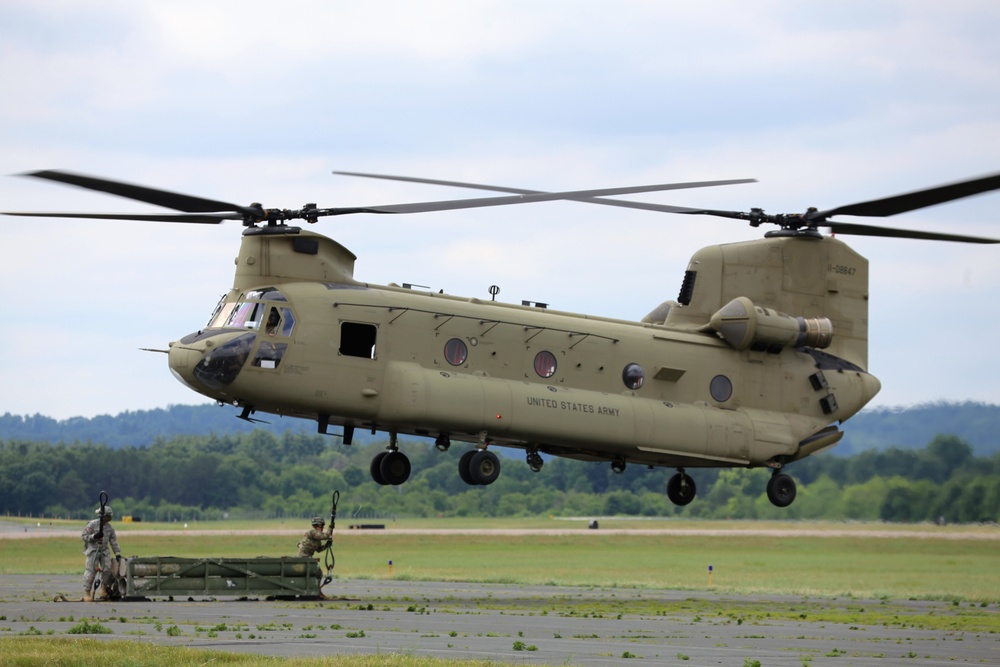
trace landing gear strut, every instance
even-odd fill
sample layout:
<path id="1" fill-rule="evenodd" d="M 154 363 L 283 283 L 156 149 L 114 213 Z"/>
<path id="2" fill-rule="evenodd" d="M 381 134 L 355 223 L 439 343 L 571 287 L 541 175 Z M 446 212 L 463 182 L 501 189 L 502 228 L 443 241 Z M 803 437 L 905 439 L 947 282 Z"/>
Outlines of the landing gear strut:
<path id="1" fill-rule="evenodd" d="M 684 506 L 690 503 L 694 498 L 696 494 L 696 486 L 694 480 L 685 472 L 683 468 L 679 468 L 677 473 L 668 480 L 666 491 L 668 497 L 675 505 Z"/>

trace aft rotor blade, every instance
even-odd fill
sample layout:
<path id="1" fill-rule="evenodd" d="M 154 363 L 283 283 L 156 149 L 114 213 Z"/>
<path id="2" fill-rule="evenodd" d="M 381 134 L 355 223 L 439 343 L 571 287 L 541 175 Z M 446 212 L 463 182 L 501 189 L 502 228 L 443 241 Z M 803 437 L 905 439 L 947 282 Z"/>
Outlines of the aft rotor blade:
<path id="1" fill-rule="evenodd" d="M 820 226 L 830 228 L 833 233 L 866 236 L 919 239 L 924 240 L 933 240 L 985 244 L 993 244 L 1000 243 L 1000 240 L 989 238 L 921 231 L 908 229 L 896 229 L 871 225 L 846 223 L 831 221 L 823 221 Z"/>
<path id="2" fill-rule="evenodd" d="M 935 187 L 875 200 L 848 205 L 817 213 L 815 217 L 823 219 L 837 215 L 848 215 L 874 217 L 886 217 L 995 190 L 1000 189 L 1000 173 L 979 178 Z"/>
<path id="3" fill-rule="evenodd" d="M 99 191 L 180 211 L 192 213 L 202 213 L 224 211 L 232 211 L 243 214 L 249 210 L 235 204 L 158 189 L 58 170 L 45 170 L 21 174 L 29 177 L 45 179 L 75 186 L 90 190 Z"/>
<path id="4" fill-rule="evenodd" d="M 226 212 L 210 214 L 206 213 L 176 214 L 165 213 L 161 214 L 97 213 L 45 212 L 3 212 L 4 215 L 27 217 L 64 218 L 87 219 L 128 220 L 182 223 L 217 224 L 229 220 L 240 220 L 244 217 L 237 213 L 230 213 Z"/>
<path id="5" fill-rule="evenodd" d="M 678 213 L 698 212 L 700 209 L 599 198 L 602 196 L 709 187 L 757 182 L 755 179 L 740 179 L 692 182 L 561 192 L 550 192 L 453 181 L 341 171 L 334 171 L 335 174 L 478 189 L 515 193 L 520 196 L 485 198 L 370 207 L 366 207 L 361 211 L 350 210 L 346 212 L 408 213 L 530 203 L 558 200 L 569 200 L 632 208 Z"/>

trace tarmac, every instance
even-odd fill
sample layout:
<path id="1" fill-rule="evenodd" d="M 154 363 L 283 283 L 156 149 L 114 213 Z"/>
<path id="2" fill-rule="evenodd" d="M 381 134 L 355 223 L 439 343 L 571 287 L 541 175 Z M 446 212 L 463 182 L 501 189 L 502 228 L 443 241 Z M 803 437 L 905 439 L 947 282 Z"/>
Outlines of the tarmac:
<path id="1" fill-rule="evenodd" d="M 324 589 L 330 600 L 280 600 L 200 597 L 89 603 L 55 600 L 58 595 L 80 599 L 81 576 L 5 575 L 0 576 L 0 637 L 33 635 L 123 640 L 202 649 L 281 656 L 317 657 L 348 654 L 399 654 L 532 665 L 629 665 L 643 664 L 736 665 L 834 667 L 915 664 L 924 665 L 1000 664 L 1000 636 L 986 632 L 924 629 L 906 619 L 912 616 L 997 615 L 997 604 L 970 609 L 970 603 L 811 598 L 796 596 L 739 596 L 723 593 L 654 589 L 598 588 L 381 580 L 335 580 Z M 895 620 L 877 625 L 820 620 L 825 610 L 855 611 L 861 620 L 865 608 Z M 74 635 L 67 631 L 85 620 L 110 628 L 111 634 Z M 770 609 L 783 614 L 782 618 L 765 613 Z"/>

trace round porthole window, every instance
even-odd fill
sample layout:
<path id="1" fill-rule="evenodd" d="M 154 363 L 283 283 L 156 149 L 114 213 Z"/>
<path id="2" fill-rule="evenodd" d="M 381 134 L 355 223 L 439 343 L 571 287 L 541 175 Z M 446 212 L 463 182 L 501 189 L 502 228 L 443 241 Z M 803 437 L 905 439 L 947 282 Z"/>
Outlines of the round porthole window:
<path id="1" fill-rule="evenodd" d="M 727 401 L 731 398 L 733 391 L 732 383 L 729 378 L 723 375 L 717 375 L 711 380 L 710 387 L 710 393 L 713 399 L 719 402 L 723 402 Z"/>
<path id="2" fill-rule="evenodd" d="M 457 338 L 453 338 L 448 340 L 445 346 L 444 351 L 445 358 L 450 365 L 458 366 L 466 362 L 468 355 L 468 349 L 465 343 L 461 340 Z"/>
<path id="3" fill-rule="evenodd" d="M 623 369 L 623 381 L 626 387 L 633 390 L 638 389 L 644 384 L 645 374 L 641 366 L 635 363 L 630 363 Z"/>
<path id="4" fill-rule="evenodd" d="M 553 376 L 557 368 L 557 362 L 554 354 L 548 351 L 544 350 L 536 354 L 534 361 L 534 367 L 535 371 L 540 377 L 549 378 Z"/>

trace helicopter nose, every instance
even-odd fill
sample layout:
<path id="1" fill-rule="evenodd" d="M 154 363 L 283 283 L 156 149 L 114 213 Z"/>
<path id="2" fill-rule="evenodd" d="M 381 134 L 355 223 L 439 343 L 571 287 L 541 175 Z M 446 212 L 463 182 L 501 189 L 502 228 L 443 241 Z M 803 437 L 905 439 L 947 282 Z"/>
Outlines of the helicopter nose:
<path id="1" fill-rule="evenodd" d="M 171 371 L 178 380 L 195 391 L 214 397 L 216 392 L 223 390 L 234 381 L 245 364 L 256 337 L 255 333 L 234 332 L 230 331 L 207 334 L 200 333 L 187 336 L 170 344 L 168 360 Z"/>

